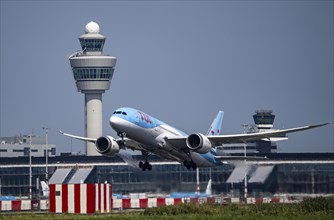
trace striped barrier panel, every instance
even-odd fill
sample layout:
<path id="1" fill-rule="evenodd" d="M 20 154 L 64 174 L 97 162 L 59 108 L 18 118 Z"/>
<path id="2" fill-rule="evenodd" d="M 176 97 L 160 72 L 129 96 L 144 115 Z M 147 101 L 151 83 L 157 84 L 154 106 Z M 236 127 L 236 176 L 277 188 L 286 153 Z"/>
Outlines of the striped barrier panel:
<path id="1" fill-rule="evenodd" d="M 31 210 L 31 200 L 14 200 L 10 201 L 0 201 L 0 211 L 20 211 Z"/>
<path id="2" fill-rule="evenodd" d="M 271 198 L 271 203 L 280 203 L 280 198 Z"/>
<path id="3" fill-rule="evenodd" d="M 22 200 L 15 200 L 11 201 L 1 201 L 1 206 L 0 210 L 3 211 L 21 211 L 21 208 Z M 27 201 L 30 203 L 30 200 Z M 30 210 L 30 207 L 29 208 Z"/>
<path id="4" fill-rule="evenodd" d="M 50 195 L 50 200 L 22 200 L 0 201 L 0 211 L 24 211 L 33 209 L 34 210 L 49 210 L 50 206 L 50 212 L 59 213 L 82 213 L 109 212 L 113 209 L 144 209 L 167 205 L 174 205 L 186 203 L 200 204 L 207 203 L 223 204 L 226 203 L 235 203 L 240 202 L 239 198 L 228 198 L 224 201 L 222 197 L 196 198 L 140 198 L 132 199 L 128 198 L 122 199 L 111 199 L 111 185 L 108 191 L 108 184 L 88 184 L 92 186 L 80 186 L 85 184 L 67 184 L 56 186 L 53 190 L 57 189 L 59 192 L 53 192 L 54 195 L 58 194 L 60 195 L 52 199 L 52 192 Z M 293 201 L 286 198 L 279 198 L 275 197 L 271 198 L 253 197 L 249 197 L 247 200 L 247 204 L 276 203 L 292 203 Z M 80 195 L 75 195 L 75 188 Z M 87 193 L 82 194 L 83 190 Z M 55 186 L 51 186 L 50 191 L 51 193 L 51 188 Z"/>
<path id="5" fill-rule="evenodd" d="M 248 198 L 247 199 L 247 204 L 255 204 L 256 203 L 256 199 L 252 197 Z"/>
<path id="6" fill-rule="evenodd" d="M 271 198 L 265 197 L 263 199 L 263 203 L 270 203 L 271 202 Z"/>
<path id="7" fill-rule="evenodd" d="M 240 198 L 231 198 L 231 203 L 240 203 Z"/>
<path id="8" fill-rule="evenodd" d="M 148 208 L 157 207 L 168 205 L 175 205 L 184 203 L 184 200 L 181 198 L 145 198 L 135 199 L 126 198 L 122 199 L 113 199 L 113 208 L 116 209 L 144 209 Z"/>
<path id="9" fill-rule="evenodd" d="M 40 210 L 48 210 L 49 208 L 49 200 L 40 200 Z"/>
<path id="10" fill-rule="evenodd" d="M 52 213 L 75 213 L 79 214 L 104 213 L 112 211 L 112 191 L 111 184 L 50 184 L 49 187 L 50 192 L 49 195 L 49 211 Z"/>
<path id="11" fill-rule="evenodd" d="M 255 203 L 258 204 L 264 203 L 263 202 L 263 198 L 259 197 L 256 197 L 255 199 Z"/>

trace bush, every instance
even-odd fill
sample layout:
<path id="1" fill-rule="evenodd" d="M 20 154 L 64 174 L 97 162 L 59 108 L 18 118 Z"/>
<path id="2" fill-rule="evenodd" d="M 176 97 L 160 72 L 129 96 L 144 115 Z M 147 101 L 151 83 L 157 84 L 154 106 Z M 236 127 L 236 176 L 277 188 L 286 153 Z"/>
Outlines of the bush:
<path id="1" fill-rule="evenodd" d="M 192 214 L 203 214 L 208 215 L 218 213 L 217 207 L 216 205 L 206 204 L 200 204 L 202 205 L 196 204 L 178 204 L 180 205 L 170 206 L 164 206 L 146 209 L 143 214 L 146 215 L 171 215 Z"/>
<path id="2" fill-rule="evenodd" d="M 319 211 L 330 212 L 334 212 L 334 197 L 319 197 L 317 198 L 312 198 L 304 200 L 300 205 L 302 210 L 305 212 L 315 212 Z"/>
<path id="3" fill-rule="evenodd" d="M 195 214 L 200 215 L 221 215 L 242 216 L 246 215 L 263 216 L 298 216 L 302 213 L 311 213 L 315 212 L 334 213 L 334 197 L 320 197 L 318 198 L 308 199 L 298 204 L 250 204 L 249 205 L 235 204 L 220 205 L 212 204 L 181 204 L 173 206 L 165 206 L 153 208 L 146 209 L 143 213 L 143 215 L 150 216 L 157 215 L 161 216 L 164 215 L 168 215 L 172 216 L 181 215 Z"/>

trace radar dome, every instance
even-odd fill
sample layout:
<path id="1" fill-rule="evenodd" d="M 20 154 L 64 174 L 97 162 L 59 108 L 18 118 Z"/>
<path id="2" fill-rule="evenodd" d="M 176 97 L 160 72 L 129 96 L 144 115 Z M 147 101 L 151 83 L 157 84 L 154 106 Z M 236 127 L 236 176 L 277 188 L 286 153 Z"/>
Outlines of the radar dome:
<path id="1" fill-rule="evenodd" d="M 98 34 L 100 32 L 100 28 L 98 24 L 92 21 L 88 23 L 85 27 L 85 31 L 88 35 L 90 33 L 93 34 Z"/>

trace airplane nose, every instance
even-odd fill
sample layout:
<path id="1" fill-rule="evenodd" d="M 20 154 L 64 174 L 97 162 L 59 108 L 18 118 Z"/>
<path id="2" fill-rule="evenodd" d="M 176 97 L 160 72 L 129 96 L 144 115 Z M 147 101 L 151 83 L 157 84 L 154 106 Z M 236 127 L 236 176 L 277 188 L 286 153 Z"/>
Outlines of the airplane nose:
<path id="1" fill-rule="evenodd" d="M 115 116 L 111 116 L 109 120 L 110 126 L 114 128 L 114 126 L 118 125 L 117 124 L 118 119 L 117 121 L 118 118 Z"/>
<path id="2" fill-rule="evenodd" d="M 122 123 L 121 119 L 117 116 L 114 115 L 110 117 L 109 122 L 111 127 L 116 131 L 118 131 L 120 128 L 122 124 Z"/>

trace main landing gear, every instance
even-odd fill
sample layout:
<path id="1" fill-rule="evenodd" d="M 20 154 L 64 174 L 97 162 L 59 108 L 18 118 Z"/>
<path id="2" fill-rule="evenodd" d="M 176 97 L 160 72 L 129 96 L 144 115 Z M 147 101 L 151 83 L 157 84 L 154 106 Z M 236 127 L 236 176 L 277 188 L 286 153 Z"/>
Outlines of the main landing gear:
<path id="1" fill-rule="evenodd" d="M 148 158 L 151 154 L 145 151 L 142 151 L 143 159 L 144 157 L 145 162 L 139 162 L 139 167 L 144 171 L 146 170 L 151 171 L 152 169 L 152 165 L 148 162 L 147 158 L 148 160 Z"/>
<path id="2" fill-rule="evenodd" d="M 189 170 L 192 168 L 194 170 L 196 170 L 197 166 L 197 164 L 192 160 L 191 153 L 190 151 L 184 151 L 185 155 L 186 153 L 187 155 L 190 160 L 184 160 L 184 162 L 183 163 L 185 167 Z"/>
<path id="3" fill-rule="evenodd" d="M 139 166 L 144 172 L 146 169 L 150 171 L 152 170 L 152 166 L 147 160 L 145 163 L 141 161 L 140 163 L 139 161 Z"/>
<path id="4" fill-rule="evenodd" d="M 192 160 L 189 161 L 185 160 L 184 162 L 184 166 L 189 170 L 192 168 L 194 171 L 197 167 L 197 164 Z"/>

